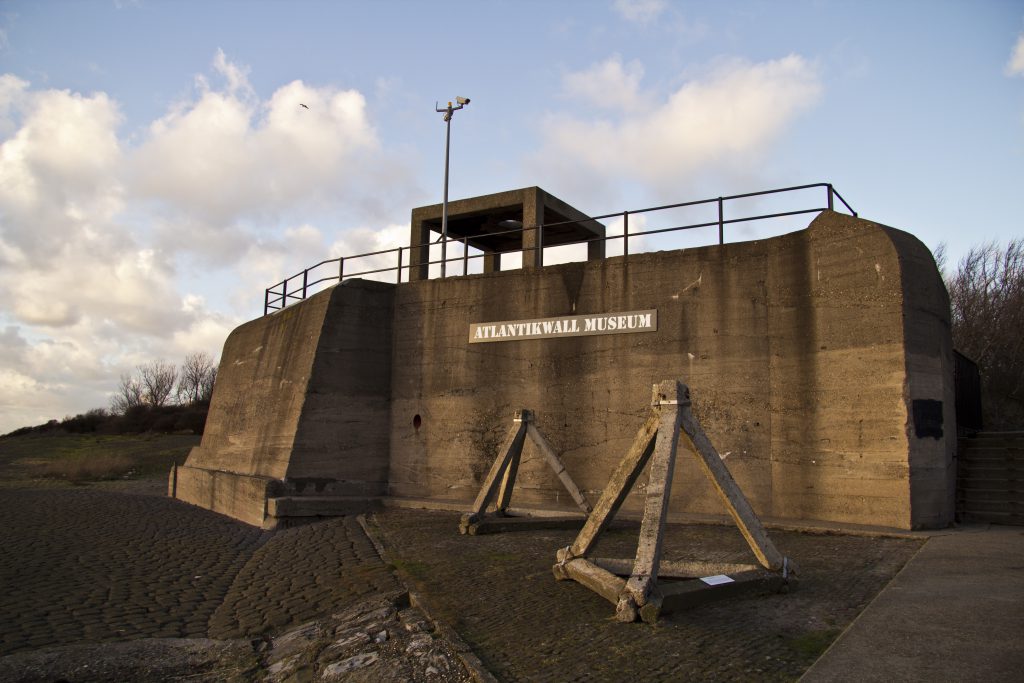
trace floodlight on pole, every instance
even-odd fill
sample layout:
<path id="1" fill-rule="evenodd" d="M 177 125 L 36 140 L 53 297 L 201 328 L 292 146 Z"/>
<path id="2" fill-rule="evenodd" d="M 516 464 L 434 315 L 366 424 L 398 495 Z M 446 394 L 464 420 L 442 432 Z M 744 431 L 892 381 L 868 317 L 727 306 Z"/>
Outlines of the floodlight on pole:
<path id="1" fill-rule="evenodd" d="M 454 113 L 470 103 L 470 98 L 456 97 L 457 106 L 453 106 L 450 100 L 445 108 L 438 107 L 435 101 L 435 112 L 444 113 L 443 118 L 446 124 L 444 184 L 442 208 L 441 246 L 442 250 L 441 257 L 441 277 L 444 278 L 446 273 L 446 247 L 448 239 L 447 224 L 448 194 L 449 166 L 450 134 L 450 124 Z"/>

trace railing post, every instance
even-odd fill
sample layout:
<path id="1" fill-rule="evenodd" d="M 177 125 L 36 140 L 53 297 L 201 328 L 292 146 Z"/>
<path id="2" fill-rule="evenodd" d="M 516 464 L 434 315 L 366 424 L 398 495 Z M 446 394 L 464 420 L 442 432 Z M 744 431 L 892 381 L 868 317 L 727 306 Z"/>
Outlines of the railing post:
<path id="1" fill-rule="evenodd" d="M 302 297 L 303 301 L 307 296 L 308 271 L 306 268 L 303 272 Z"/>
<path id="2" fill-rule="evenodd" d="M 827 202 L 828 210 L 832 211 L 834 202 L 833 195 L 833 186 L 830 182 L 827 186 L 827 197 L 828 201 Z"/>
<path id="3" fill-rule="evenodd" d="M 543 224 L 542 222 L 536 226 L 537 236 L 536 246 L 535 263 L 537 268 L 543 267 Z"/>
<path id="4" fill-rule="evenodd" d="M 264 315 L 267 315 L 269 311 L 269 303 L 270 287 L 265 290 L 265 298 Z"/>
<path id="5" fill-rule="evenodd" d="M 463 276 L 466 276 L 468 273 L 468 237 L 463 237 L 463 246 L 464 250 L 463 255 Z"/>
<path id="6" fill-rule="evenodd" d="M 719 245 L 724 245 L 724 204 L 722 196 L 718 197 L 718 223 Z"/>
<path id="7" fill-rule="evenodd" d="M 287 305 L 288 287 L 288 278 L 285 278 L 282 283 L 282 302 L 281 307 L 282 311 Z"/>
<path id="8" fill-rule="evenodd" d="M 397 283 L 401 285 L 402 279 L 402 270 L 403 264 L 402 253 L 403 247 L 400 246 L 398 249 L 398 260 L 397 279 Z"/>
<path id="9" fill-rule="evenodd" d="M 339 271 L 338 275 L 339 285 L 343 281 L 344 271 L 344 261 L 345 261 L 344 257 L 339 257 Z"/>
<path id="10" fill-rule="evenodd" d="M 628 256 L 629 251 L 628 246 L 629 229 L 628 220 L 629 213 L 628 210 L 623 212 L 623 256 Z"/>

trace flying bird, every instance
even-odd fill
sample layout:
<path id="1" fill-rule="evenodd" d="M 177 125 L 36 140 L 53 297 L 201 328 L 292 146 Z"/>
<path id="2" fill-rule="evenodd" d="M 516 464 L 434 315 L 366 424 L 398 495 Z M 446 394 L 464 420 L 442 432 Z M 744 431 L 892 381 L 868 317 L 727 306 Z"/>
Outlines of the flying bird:
<path id="1" fill-rule="evenodd" d="M 301 103 L 298 105 L 304 108 L 308 109 L 310 108 L 306 105 L 302 103 Z"/>

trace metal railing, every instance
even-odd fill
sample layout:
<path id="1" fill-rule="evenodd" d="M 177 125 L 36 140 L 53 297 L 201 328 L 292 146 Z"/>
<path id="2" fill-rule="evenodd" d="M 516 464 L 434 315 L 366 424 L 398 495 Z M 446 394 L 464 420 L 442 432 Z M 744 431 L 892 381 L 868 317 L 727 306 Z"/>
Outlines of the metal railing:
<path id="1" fill-rule="evenodd" d="M 629 239 L 645 236 L 718 226 L 718 244 L 724 244 L 725 226 L 819 212 L 834 209 L 837 199 L 855 218 L 857 214 L 829 182 L 811 184 L 665 205 L 588 217 L 584 219 L 522 227 L 500 232 L 488 232 L 486 237 L 492 237 L 537 231 L 536 245 L 522 249 L 526 264 L 525 252 L 534 252 L 534 266 L 543 267 L 544 231 L 555 227 L 608 219 L 622 218 L 622 234 L 600 236 L 572 243 L 577 244 L 622 240 L 623 256 L 629 256 Z M 322 283 L 386 273 L 395 273 L 395 282 L 402 283 L 404 270 L 408 281 L 411 268 L 430 270 L 430 266 L 440 264 L 442 260 L 414 260 L 413 255 L 440 243 L 440 239 L 435 242 L 381 250 L 348 257 L 326 259 L 265 289 L 264 315 L 284 308 L 290 303 L 303 300 Z M 826 206 L 731 218 L 725 218 L 726 203 L 744 199 L 796 192 L 823 187 L 826 191 Z M 629 232 L 629 217 L 670 210 L 717 204 L 717 220 Z M 471 238 L 446 239 L 446 244 L 462 244 L 463 255 L 444 259 L 446 264 L 463 261 L 462 276 L 469 273 L 469 260 L 485 258 L 485 253 L 469 254 Z M 390 254 L 396 255 L 395 265 L 346 272 L 346 263 Z"/>

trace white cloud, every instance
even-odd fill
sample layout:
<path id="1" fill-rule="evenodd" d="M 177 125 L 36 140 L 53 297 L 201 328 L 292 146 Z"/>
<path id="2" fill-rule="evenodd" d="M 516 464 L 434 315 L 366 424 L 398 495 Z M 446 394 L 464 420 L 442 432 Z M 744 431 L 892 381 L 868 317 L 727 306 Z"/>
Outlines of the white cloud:
<path id="1" fill-rule="evenodd" d="M 790 55 L 782 59 L 754 64 L 738 60 L 721 63 L 702 78 L 689 81 L 643 111 L 605 118 L 583 118 L 569 114 L 551 114 L 544 123 L 544 147 L 541 156 L 564 177 L 602 176 L 606 178 L 643 182 L 660 193 L 677 195 L 680 184 L 700 171 L 749 167 L 798 115 L 815 105 L 822 89 L 815 68 L 800 56 Z"/>
<path id="2" fill-rule="evenodd" d="M 122 115 L 118 104 L 104 93 L 82 94 L 64 90 L 38 89 L 13 75 L 0 75 L 0 328 L 5 352 L 0 359 L 0 432 L 105 405 L 121 374 L 155 358 L 177 363 L 191 350 L 219 354 L 226 335 L 245 318 L 258 315 L 262 289 L 287 274 L 329 256 L 333 247 L 364 251 L 391 240 L 391 229 L 377 235 L 366 227 L 347 233 L 336 223 L 330 239 L 304 216 L 335 216 L 343 206 L 349 221 L 362 223 L 389 198 L 407 193 L 411 174 L 380 148 L 362 93 L 335 87 L 316 87 L 294 80 L 261 100 L 248 81 L 248 70 L 217 51 L 208 77 L 198 77 L 194 95 L 151 123 L 136 143 L 121 135 Z M 378 178 L 390 178 L 389 187 L 374 187 Z"/>
<path id="3" fill-rule="evenodd" d="M 649 23 L 660 15 L 666 8 L 666 4 L 665 0 L 615 0 L 613 4 L 614 9 L 625 19 L 632 22 L 643 24 Z"/>
<path id="4" fill-rule="evenodd" d="M 242 218 L 280 211 L 299 201 L 337 201 L 362 189 L 358 161 L 378 148 L 377 136 L 367 116 L 365 99 L 359 91 L 312 87 L 298 80 L 281 87 L 264 103 L 253 98 L 244 70 L 231 64 L 219 51 L 214 66 L 228 80 L 227 90 L 216 92 L 203 83 L 197 100 L 183 104 L 151 125 L 148 137 L 133 158 L 134 192 L 164 203 L 176 215 L 187 216 L 209 228 L 229 224 Z"/>
<path id="5" fill-rule="evenodd" d="M 644 72 L 643 66 L 636 60 L 624 65 L 620 56 L 616 55 L 581 72 L 568 73 L 563 78 L 563 90 L 566 95 L 581 99 L 596 106 L 604 108 L 629 110 L 638 109 L 643 103 L 639 88 Z"/>
<path id="6" fill-rule="evenodd" d="M 1005 72 L 1007 76 L 1024 76 L 1024 32 L 1018 38 L 1011 55 L 1010 59 L 1005 68 Z"/>

